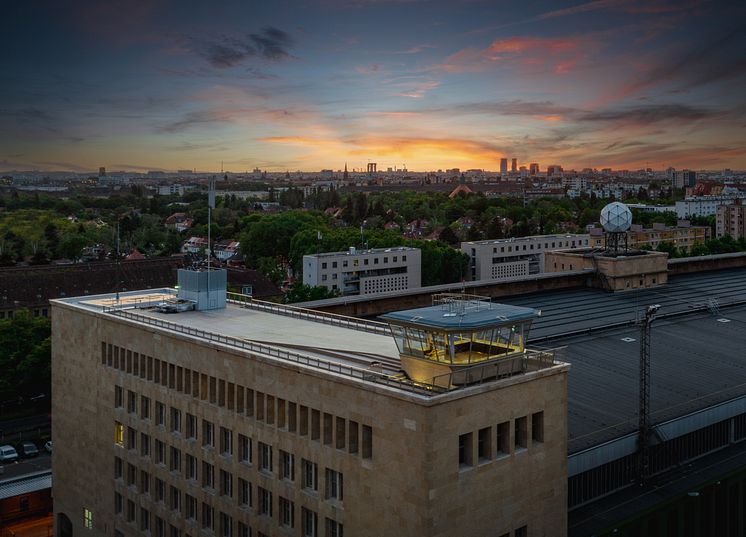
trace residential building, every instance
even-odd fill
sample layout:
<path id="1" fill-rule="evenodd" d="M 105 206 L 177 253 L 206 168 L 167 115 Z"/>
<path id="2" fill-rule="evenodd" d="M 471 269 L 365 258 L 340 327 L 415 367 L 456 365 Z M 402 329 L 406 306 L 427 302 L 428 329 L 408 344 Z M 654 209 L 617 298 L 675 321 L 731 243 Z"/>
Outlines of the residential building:
<path id="1" fill-rule="evenodd" d="M 733 203 L 737 199 L 746 200 L 746 192 L 741 193 L 725 194 L 717 196 L 699 196 L 687 198 L 681 201 L 676 201 L 675 205 L 678 218 L 688 218 L 696 216 L 711 216 L 715 215 L 719 205 L 725 205 Z"/>
<path id="2" fill-rule="evenodd" d="M 515 238 L 461 242 L 461 251 L 470 257 L 471 280 L 498 280 L 513 277 L 517 277 L 544 272 L 544 253 L 556 249 L 588 248 L 590 238 L 588 234 L 577 235 L 567 234 L 565 235 L 544 235 Z"/>
<path id="3" fill-rule="evenodd" d="M 716 234 L 717 238 L 729 236 L 735 239 L 746 237 L 746 208 L 740 199 L 736 199 L 732 204 L 725 205 L 721 205 L 716 208 Z"/>
<path id="4" fill-rule="evenodd" d="M 694 187 L 696 183 L 697 173 L 693 171 L 687 170 L 681 171 L 675 171 L 673 175 L 673 186 L 678 189 L 689 187 Z"/>
<path id="5" fill-rule="evenodd" d="M 398 291 L 421 287 L 421 252 L 418 248 L 400 247 L 361 250 L 351 247 L 348 251 L 330 252 L 303 256 L 303 283 L 310 286 L 323 286 L 332 291 L 336 291 L 343 295 L 362 295 Z"/>
<path id="6" fill-rule="evenodd" d="M 555 360 L 553 353 L 524 347 L 538 310 L 443 295 L 434 306 L 392 314 L 385 323 L 347 318 L 278 305 L 271 308 L 247 300 L 221 308 L 166 314 L 152 308 L 134 309 L 135 304 L 157 304 L 174 296 L 170 289 L 111 294 L 53 301 L 53 481 L 54 511 L 58 535 L 168 536 L 173 535 L 267 536 L 396 535 L 459 536 L 468 526 L 470 535 L 565 536 L 567 524 L 567 365 Z M 437 372 L 430 379 L 422 377 L 429 367 Z"/>
<path id="7" fill-rule="evenodd" d="M 709 226 L 692 226 L 689 220 L 679 220 L 676 226 L 667 226 L 663 223 L 653 223 L 652 228 L 644 228 L 639 224 L 632 224 L 627 234 L 627 248 L 638 249 L 645 246 L 656 250 L 661 242 L 668 242 L 683 250 L 688 250 L 696 244 L 702 244 L 711 238 L 711 231 Z M 593 228 L 590 230 L 591 236 L 591 246 L 595 248 L 605 247 L 605 238 L 601 228 Z"/>
<path id="8" fill-rule="evenodd" d="M 208 242 L 206 238 L 193 236 L 183 242 L 181 249 L 181 253 L 202 254 L 206 253 L 208 246 Z"/>
<path id="9" fill-rule="evenodd" d="M 214 246 L 214 254 L 219 260 L 224 262 L 239 254 L 240 252 L 240 242 L 230 239 L 229 240 L 221 241 Z"/>

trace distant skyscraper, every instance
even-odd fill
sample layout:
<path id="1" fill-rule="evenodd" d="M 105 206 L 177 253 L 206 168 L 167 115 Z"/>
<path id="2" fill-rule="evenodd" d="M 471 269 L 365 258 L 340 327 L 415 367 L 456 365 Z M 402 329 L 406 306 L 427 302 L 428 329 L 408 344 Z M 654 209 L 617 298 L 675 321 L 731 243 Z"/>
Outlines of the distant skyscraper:
<path id="1" fill-rule="evenodd" d="M 539 172 L 539 164 L 537 163 L 531 163 L 530 166 L 530 175 L 537 175 Z"/>
<path id="2" fill-rule="evenodd" d="M 517 159 L 515 158 L 513 158 L 511 162 L 511 172 L 515 173 L 517 170 Z"/>
<path id="3" fill-rule="evenodd" d="M 500 173 L 503 174 L 507 173 L 508 169 L 508 159 L 506 158 L 501 158 L 500 161 Z"/>
<path id="4" fill-rule="evenodd" d="M 99 177 L 104 177 L 106 176 L 106 172 L 105 167 L 100 167 L 99 170 Z"/>

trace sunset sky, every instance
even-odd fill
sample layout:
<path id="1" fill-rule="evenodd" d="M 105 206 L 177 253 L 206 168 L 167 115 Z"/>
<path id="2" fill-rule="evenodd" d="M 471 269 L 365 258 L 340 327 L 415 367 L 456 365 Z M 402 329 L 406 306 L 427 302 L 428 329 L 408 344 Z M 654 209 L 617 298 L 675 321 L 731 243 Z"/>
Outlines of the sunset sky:
<path id="1" fill-rule="evenodd" d="M 457 167 L 498 170 L 500 157 L 517 158 L 520 163 L 560 164 L 567 167 L 746 169 L 746 2 L 596 0 L 588 2 L 386 0 L 214 1 L 129 0 L 48 2 L 4 1 L 0 83 L 0 170 L 109 170 L 195 169 L 243 171 L 257 167 L 271 171 L 362 168 L 371 160 L 381 169 L 397 166 L 420 171 Z"/>

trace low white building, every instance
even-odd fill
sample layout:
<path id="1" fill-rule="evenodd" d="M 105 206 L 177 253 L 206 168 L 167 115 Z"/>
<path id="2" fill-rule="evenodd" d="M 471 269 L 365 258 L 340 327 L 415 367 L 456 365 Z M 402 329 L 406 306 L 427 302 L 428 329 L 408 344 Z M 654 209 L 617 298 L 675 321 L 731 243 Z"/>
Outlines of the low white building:
<path id="1" fill-rule="evenodd" d="M 586 234 L 557 234 L 555 235 L 543 235 L 514 238 L 461 242 L 461 251 L 470 257 L 470 272 L 472 280 L 499 280 L 544 272 L 544 252 L 559 249 L 588 248 L 590 243 L 590 236 Z"/>
<path id="2" fill-rule="evenodd" d="M 399 291 L 421 287 L 421 249 L 406 247 L 398 247 L 362 250 L 352 247 L 346 251 L 314 254 L 303 256 L 303 283 L 310 286 L 323 286 L 332 291 L 336 291 L 343 295 L 363 295 Z"/>
<path id="3" fill-rule="evenodd" d="M 717 207 L 723 205 L 730 205 L 737 199 L 746 200 L 746 193 L 740 193 L 736 194 L 727 194 L 715 196 L 695 196 L 686 198 L 685 200 L 675 202 L 677 218 L 688 218 L 696 216 L 711 216 L 716 215 Z"/>

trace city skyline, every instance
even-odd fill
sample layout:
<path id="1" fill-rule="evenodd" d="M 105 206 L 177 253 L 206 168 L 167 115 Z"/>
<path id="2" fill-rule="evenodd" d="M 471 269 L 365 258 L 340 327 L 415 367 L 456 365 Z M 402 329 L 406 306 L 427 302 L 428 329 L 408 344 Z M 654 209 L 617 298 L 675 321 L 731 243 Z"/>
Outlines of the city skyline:
<path id="1" fill-rule="evenodd" d="M 352 170 L 377 161 L 379 170 L 404 166 L 413 171 L 453 168 L 498 170 L 501 158 L 574 168 L 746 168 L 745 102 L 742 89 L 746 65 L 744 58 L 743 6 L 727 2 L 637 2 L 622 0 L 552 3 L 445 2 L 409 0 L 302 1 L 253 6 L 227 1 L 218 6 L 164 1 L 17 5 L 8 7 L 12 26 L 1 36 L 5 68 L 0 86 L 0 169 L 92 171 L 102 167 L 132 171 L 189 169 L 212 170 L 222 161 L 226 170 L 315 170 L 349 164 Z"/>

